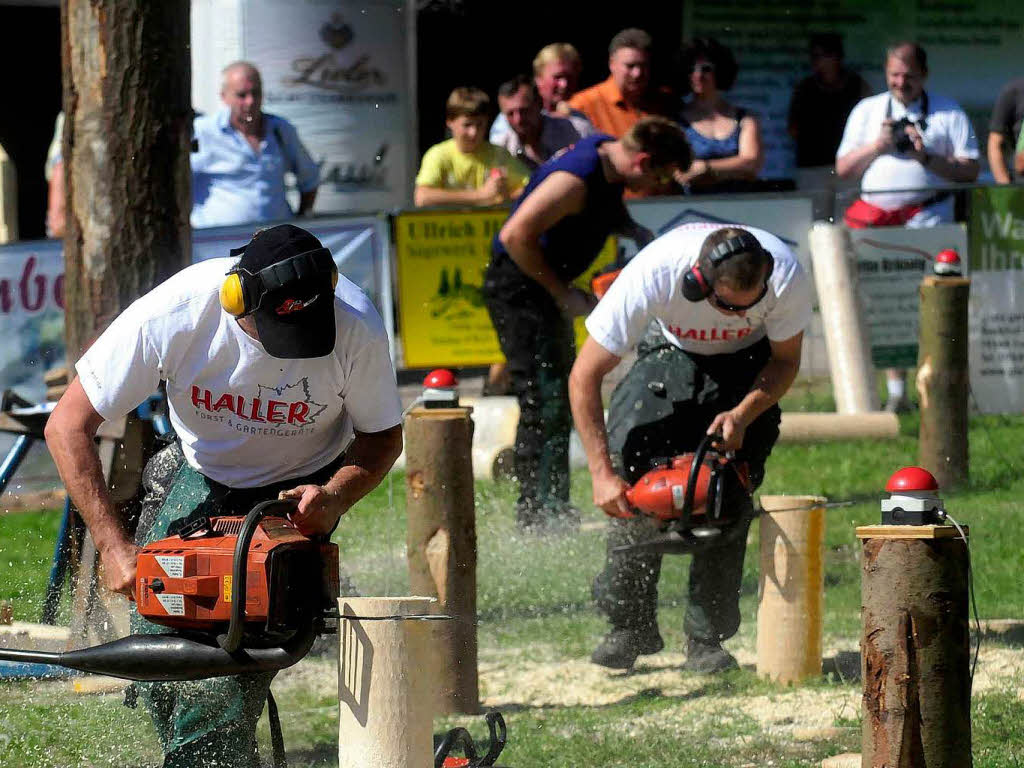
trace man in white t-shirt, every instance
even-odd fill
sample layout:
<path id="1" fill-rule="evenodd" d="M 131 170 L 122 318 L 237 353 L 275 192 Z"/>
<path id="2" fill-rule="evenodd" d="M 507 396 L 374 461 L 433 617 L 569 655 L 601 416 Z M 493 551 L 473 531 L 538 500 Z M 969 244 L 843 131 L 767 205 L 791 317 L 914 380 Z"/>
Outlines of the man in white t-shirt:
<path id="1" fill-rule="evenodd" d="M 836 174 L 845 179 L 861 178 L 861 197 L 845 211 L 844 222 L 851 228 L 883 226 L 929 227 L 954 221 L 954 200 L 950 191 L 932 189 L 954 182 L 973 182 L 979 171 L 977 140 L 970 122 L 963 110 L 952 99 L 924 90 L 928 73 L 926 52 L 917 43 L 901 42 L 887 49 L 885 69 L 888 91 L 859 101 L 849 116 L 836 157 Z M 904 370 L 889 368 L 886 372 L 888 397 L 885 409 L 896 412 L 909 410 Z"/>
<path id="2" fill-rule="evenodd" d="M 977 140 L 968 117 L 956 102 L 942 95 L 924 90 L 928 73 L 926 52 L 916 43 L 902 42 L 887 49 L 885 69 L 888 91 L 861 100 L 850 113 L 836 156 L 836 174 L 843 179 L 861 178 L 862 197 L 846 212 L 846 225 L 857 228 L 900 225 L 924 227 L 953 221 L 953 199 L 950 193 L 931 189 L 953 182 L 973 182 L 979 171 Z"/>
<path id="3" fill-rule="evenodd" d="M 811 316 L 811 289 L 806 275 L 790 249 L 776 237 L 762 230 L 710 224 L 689 224 L 670 231 L 646 247 L 629 263 L 586 320 L 589 335 L 572 369 L 569 386 L 573 417 L 589 461 L 595 503 L 612 517 L 606 565 L 593 584 L 598 607 L 609 616 L 611 628 L 591 658 L 597 665 L 629 669 L 639 655 L 658 652 L 663 646 L 655 615 L 661 554 L 647 551 L 618 552 L 617 547 L 645 542 L 659 531 L 650 518 L 633 516 L 624 492 L 658 462 L 695 449 L 707 434 L 721 434 L 720 451 L 734 451 L 750 472 L 746 488 L 737 474 L 729 476 L 723 499 L 738 521 L 694 551 L 689 580 L 689 599 L 684 628 L 688 638 L 687 669 L 707 673 L 735 666 L 734 658 L 720 646 L 739 626 L 738 596 L 748 527 L 754 510 L 750 494 L 763 480 L 764 464 L 778 436 L 780 413 L 776 402 L 788 390 L 799 368 L 803 332 Z M 606 432 L 600 392 L 602 381 L 637 344 L 638 359 L 611 396 Z"/>
<path id="4" fill-rule="evenodd" d="M 245 514 L 261 500 L 295 498 L 299 504 L 291 520 L 307 535 L 330 535 L 342 514 L 379 483 L 401 451 L 400 405 L 383 322 L 360 288 L 339 275 L 331 254 L 311 233 L 289 224 L 258 231 L 250 242 L 227 257 L 200 262 L 178 273 L 129 306 L 77 361 L 77 376 L 53 411 L 46 429 L 46 440 L 68 492 L 87 525 L 101 555 L 105 584 L 116 593 L 133 594 L 138 546 L 169 535 L 190 514 Z M 188 683 L 136 683 L 156 725 L 168 765 L 246 767 L 257 764 L 255 729 L 273 674 L 254 674 Z M 145 469 L 143 508 L 134 540 L 118 516 L 106 487 L 93 438 L 100 423 L 126 415 L 156 390 L 165 382 L 170 420 L 178 440 L 154 456 Z M 132 613 L 132 629 L 137 632 L 167 631 Z"/>

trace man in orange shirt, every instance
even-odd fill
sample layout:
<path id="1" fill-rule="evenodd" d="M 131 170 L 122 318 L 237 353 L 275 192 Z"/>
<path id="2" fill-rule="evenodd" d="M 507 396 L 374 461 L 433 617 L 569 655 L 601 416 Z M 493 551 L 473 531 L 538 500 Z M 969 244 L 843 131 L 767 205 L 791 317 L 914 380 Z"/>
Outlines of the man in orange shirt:
<path id="1" fill-rule="evenodd" d="M 650 56 L 652 41 L 648 32 L 634 28 L 628 28 L 615 35 L 609 44 L 609 78 L 601 83 L 577 93 L 569 101 L 569 106 L 583 113 L 599 131 L 620 138 L 641 118 L 650 115 L 658 115 L 673 118 L 667 96 L 649 88 L 651 71 Z"/>

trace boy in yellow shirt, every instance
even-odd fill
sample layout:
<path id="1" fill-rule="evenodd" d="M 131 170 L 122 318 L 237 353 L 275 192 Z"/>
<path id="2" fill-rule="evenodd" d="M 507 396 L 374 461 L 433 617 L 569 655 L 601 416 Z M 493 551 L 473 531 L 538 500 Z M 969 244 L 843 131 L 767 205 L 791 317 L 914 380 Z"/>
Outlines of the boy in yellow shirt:
<path id="1" fill-rule="evenodd" d="M 519 195 L 528 181 L 529 170 L 506 150 L 488 142 L 489 106 L 491 101 L 485 92 L 475 88 L 460 87 L 451 92 L 446 105 L 446 124 L 453 137 L 431 147 L 424 155 L 416 178 L 414 199 L 417 206 L 452 205 L 488 206 L 505 203 Z"/>

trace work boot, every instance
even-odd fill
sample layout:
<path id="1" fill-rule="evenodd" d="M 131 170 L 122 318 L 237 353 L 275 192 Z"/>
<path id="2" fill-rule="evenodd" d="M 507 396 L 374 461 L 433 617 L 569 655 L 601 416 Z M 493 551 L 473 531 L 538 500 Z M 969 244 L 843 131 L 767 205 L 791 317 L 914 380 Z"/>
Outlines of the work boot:
<path id="1" fill-rule="evenodd" d="M 631 669 L 639 655 L 655 654 L 664 648 L 664 642 L 655 624 L 642 629 L 614 628 L 607 633 L 591 656 L 591 661 L 596 664 L 613 669 Z"/>
<path id="2" fill-rule="evenodd" d="M 687 651 L 687 658 L 682 667 L 685 671 L 700 674 L 713 674 L 724 671 L 738 668 L 738 664 L 735 658 L 721 646 L 719 642 L 689 637 Z"/>

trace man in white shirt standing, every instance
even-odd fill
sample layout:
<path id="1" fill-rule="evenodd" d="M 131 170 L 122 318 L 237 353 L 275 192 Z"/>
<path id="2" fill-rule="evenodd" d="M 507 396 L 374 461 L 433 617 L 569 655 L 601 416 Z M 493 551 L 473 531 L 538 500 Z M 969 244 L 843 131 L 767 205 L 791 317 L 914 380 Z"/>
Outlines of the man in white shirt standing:
<path id="1" fill-rule="evenodd" d="M 55 408 L 46 426 L 46 440 L 66 488 L 100 551 L 106 586 L 129 597 L 134 593 L 138 547 L 171 534 L 180 521 L 193 516 L 244 515 L 260 501 L 289 497 L 299 503 L 291 521 L 306 535 L 329 535 L 349 508 L 379 483 L 401 451 L 400 405 L 384 325 L 365 293 L 338 273 L 332 255 L 311 232 L 286 224 L 257 232 L 250 242 L 224 258 L 207 260 L 184 269 L 129 306 L 76 362 L 77 375 Z M 185 683 L 136 683 L 154 722 L 169 768 L 251 768 L 257 764 L 255 728 L 274 674 L 260 673 Z M 101 422 L 123 417 L 156 390 L 165 381 L 170 421 L 178 439 L 149 461 L 142 477 L 146 493 L 134 538 L 119 518 L 106 487 L 93 438 Z M 132 630 L 144 633 L 167 631 L 132 612 Z"/>
<path id="2" fill-rule="evenodd" d="M 925 89 L 928 72 L 926 52 L 917 43 L 901 42 L 887 49 L 885 69 L 888 91 L 859 101 L 849 116 L 836 157 L 836 174 L 843 179 L 861 179 L 861 197 L 846 210 L 844 219 L 847 226 L 854 228 L 882 226 L 928 227 L 954 221 L 954 200 L 950 190 L 934 189 L 955 182 L 973 182 L 979 174 L 977 139 L 967 115 L 953 100 Z M 886 410 L 901 411 L 909 409 L 903 369 L 888 369 Z"/>
<path id="3" fill-rule="evenodd" d="M 969 120 L 958 104 L 945 96 L 924 90 L 928 73 L 926 52 L 917 43 L 903 42 L 888 48 L 885 67 L 888 91 L 859 101 L 849 116 L 836 157 L 836 174 L 845 179 L 861 178 L 862 197 L 846 212 L 846 224 L 852 227 L 898 225 L 925 227 L 953 221 L 953 199 L 950 193 L 932 189 L 953 182 L 973 182 L 979 171 L 977 140 Z"/>
<path id="4" fill-rule="evenodd" d="M 803 332 L 811 317 L 811 291 L 807 277 L 791 250 L 776 237 L 759 229 L 692 223 L 663 234 L 631 260 L 586 320 L 589 335 L 571 371 L 569 387 L 573 417 L 588 458 L 595 503 L 612 517 L 605 568 L 594 581 L 594 597 L 612 626 L 592 656 L 595 663 L 612 668 L 630 669 L 639 655 L 655 653 L 663 647 L 656 616 L 661 554 L 649 551 L 615 552 L 617 547 L 645 542 L 658 533 L 657 521 L 631 511 L 624 492 L 658 462 L 695 449 L 706 435 L 721 434 L 720 452 L 735 451 L 736 461 L 747 465 L 746 484 L 738 471 L 729 475 L 724 488 L 724 506 L 736 522 L 694 549 L 684 630 L 688 638 L 686 669 L 707 674 L 736 666 L 735 659 L 720 646 L 739 629 L 739 594 L 748 525 L 753 515 L 752 492 L 763 480 L 764 464 L 778 436 L 781 415 L 776 401 L 790 388 L 799 368 Z M 636 345 L 638 359 L 611 396 L 606 433 L 600 383 Z M 653 319 L 658 329 L 645 333 Z"/>

